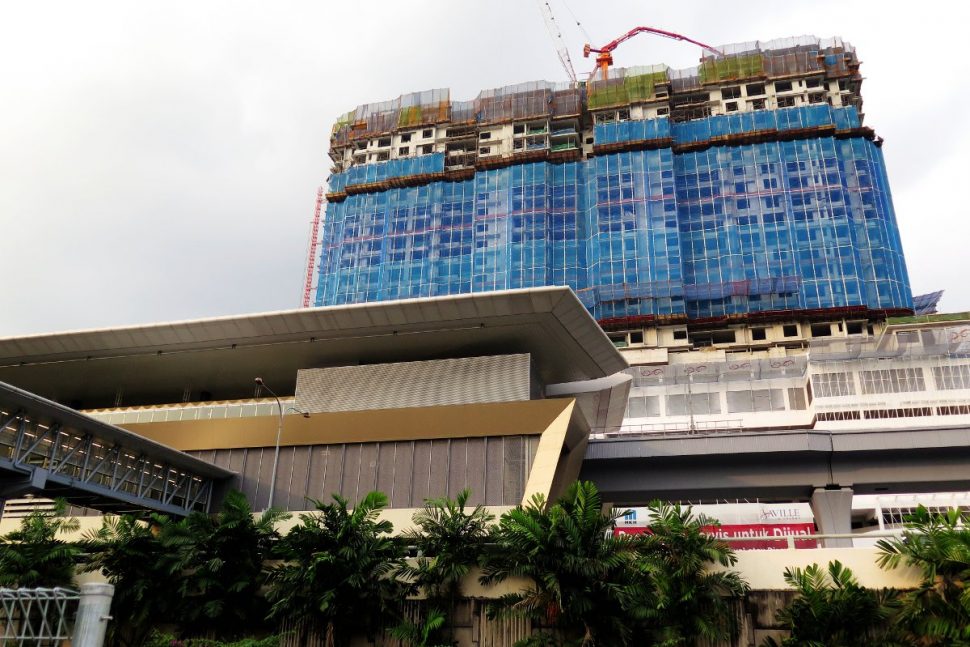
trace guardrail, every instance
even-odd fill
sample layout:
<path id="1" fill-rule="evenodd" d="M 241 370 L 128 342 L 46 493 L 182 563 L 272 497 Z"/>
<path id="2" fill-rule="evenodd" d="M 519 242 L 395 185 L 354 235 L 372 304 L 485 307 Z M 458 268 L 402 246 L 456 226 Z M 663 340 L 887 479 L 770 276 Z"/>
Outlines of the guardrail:
<path id="1" fill-rule="evenodd" d="M 897 538 L 903 536 L 904 528 L 899 530 L 877 531 L 862 534 L 850 533 L 821 533 L 806 535 L 796 535 L 792 534 L 780 536 L 752 537 L 722 537 L 724 541 L 728 543 L 785 542 L 785 548 L 789 550 L 798 550 L 812 549 L 824 547 L 822 541 L 828 539 L 849 539 L 853 540 L 870 539 Z M 798 542 L 815 542 L 815 546 L 798 546 Z"/>
<path id="2" fill-rule="evenodd" d="M 593 428 L 590 435 L 590 439 L 629 438 L 634 438 L 644 436 L 670 436 L 703 435 L 740 433 L 744 431 L 743 420 L 739 419 L 733 419 L 696 421 L 692 423 L 684 422 L 667 422 L 632 424 L 613 427 L 603 427 Z"/>

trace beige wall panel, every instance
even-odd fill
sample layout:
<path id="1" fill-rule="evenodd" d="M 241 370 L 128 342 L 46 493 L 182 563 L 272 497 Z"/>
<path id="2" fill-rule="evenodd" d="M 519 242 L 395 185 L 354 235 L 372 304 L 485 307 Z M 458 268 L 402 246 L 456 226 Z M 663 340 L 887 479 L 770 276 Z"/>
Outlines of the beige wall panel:
<path id="1" fill-rule="evenodd" d="M 289 502 L 289 495 L 290 485 L 293 473 L 293 447 L 285 447 L 280 449 L 273 504 L 276 507 L 287 507 Z M 273 449 L 267 449 L 268 459 L 271 467 L 273 459 L 272 457 Z"/>
<path id="2" fill-rule="evenodd" d="M 306 447 L 294 447 L 292 477 L 290 483 L 287 501 L 289 509 L 296 509 L 308 506 L 306 499 L 310 472 L 309 467 L 309 461 L 312 448 Z"/>
<path id="3" fill-rule="evenodd" d="M 367 493 L 377 489 L 377 475 L 378 443 L 367 443 L 361 446 L 360 467 L 358 481 L 358 497 L 362 497 Z M 391 443 L 383 443 L 387 446 Z"/>
<path id="4" fill-rule="evenodd" d="M 331 502 L 331 495 L 335 493 L 340 493 L 343 479 L 344 457 L 344 445 L 329 445 L 325 461 L 325 476 L 323 486 L 323 492 L 320 500 L 327 502 Z"/>
<path id="5" fill-rule="evenodd" d="M 566 440 L 575 407 L 572 400 L 569 405 L 558 417 L 546 432 L 542 435 L 536 453 L 536 458 L 531 468 L 523 499 L 530 499 L 534 493 L 542 493 L 548 497 L 553 488 L 559 466 L 563 447 Z"/>
<path id="6" fill-rule="evenodd" d="M 413 459 L 415 452 L 415 442 L 395 442 L 394 461 L 393 486 L 390 493 L 392 505 L 403 507 L 411 505 L 412 497 Z"/>
<path id="7" fill-rule="evenodd" d="M 523 437 L 505 437 L 503 493 L 503 503 L 520 500 L 525 485 L 526 463 L 526 447 Z"/>
<path id="8" fill-rule="evenodd" d="M 450 439 L 432 440 L 430 480 L 429 481 L 429 498 L 440 498 L 448 495 L 450 447 L 449 448 Z"/>
<path id="9" fill-rule="evenodd" d="M 376 477 L 376 488 L 388 495 L 392 501 L 394 498 L 394 486 L 395 468 L 394 461 L 397 448 L 400 443 L 395 443 L 378 443 L 378 451 Z"/>
<path id="10" fill-rule="evenodd" d="M 319 446 L 309 448 L 308 478 L 307 495 L 310 499 L 323 500 L 327 494 L 324 485 L 328 459 L 330 450 L 330 446 Z"/>
<path id="11" fill-rule="evenodd" d="M 465 439 L 454 439 L 450 441 L 449 472 L 448 489 L 449 495 L 453 498 L 462 490 L 466 487 L 468 475 L 467 457 L 469 440 Z"/>
<path id="12" fill-rule="evenodd" d="M 487 505 L 502 505 L 504 494 L 503 486 L 504 460 L 504 437 L 499 438 L 488 438 L 485 464 L 486 476 L 486 486 L 485 497 Z"/>
<path id="13" fill-rule="evenodd" d="M 485 446 L 488 439 L 466 439 L 467 449 L 467 468 L 466 485 L 470 490 L 469 505 L 475 505 L 485 504 Z"/>
<path id="14" fill-rule="evenodd" d="M 271 484 L 274 450 L 271 446 L 261 450 L 261 456 L 259 461 L 258 482 L 257 494 L 251 501 L 254 510 L 263 510 L 269 506 L 269 495 Z"/>
<path id="15" fill-rule="evenodd" d="M 412 482 L 412 489 L 410 495 L 410 507 L 422 507 L 425 499 L 429 496 L 430 475 L 432 467 L 431 460 L 432 448 L 431 441 L 423 440 L 414 442 L 414 456 Z M 403 501 L 398 505 L 404 505 Z"/>
<path id="16" fill-rule="evenodd" d="M 361 453 L 361 444 L 349 444 L 344 446 L 343 465 L 343 476 L 341 481 L 340 492 L 343 497 L 347 499 L 354 505 L 362 494 L 358 490 L 360 473 Z"/>
<path id="17" fill-rule="evenodd" d="M 378 441 L 541 434 L 573 400 L 557 399 L 511 402 L 316 414 L 307 419 L 297 414 L 286 416 L 281 446 L 373 442 Z M 124 428 L 150 439 L 184 451 L 252 447 L 271 447 L 275 445 L 278 426 L 278 416 L 265 416 L 233 419 L 126 424 Z"/>

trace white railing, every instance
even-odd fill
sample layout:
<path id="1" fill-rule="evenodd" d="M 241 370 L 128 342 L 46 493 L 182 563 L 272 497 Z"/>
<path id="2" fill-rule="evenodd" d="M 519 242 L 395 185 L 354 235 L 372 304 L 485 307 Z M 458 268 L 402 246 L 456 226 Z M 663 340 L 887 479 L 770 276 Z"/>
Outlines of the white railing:
<path id="1" fill-rule="evenodd" d="M 740 433 L 744 431 L 742 418 L 735 419 L 704 420 L 632 424 L 626 424 L 618 426 L 593 428 L 590 435 L 590 439 L 625 438 L 631 438 L 645 436 L 666 436 L 707 435 L 727 433 Z"/>
<path id="2" fill-rule="evenodd" d="M 897 538 L 903 535 L 905 528 L 891 531 L 876 531 L 864 533 L 819 533 L 804 535 L 791 534 L 780 536 L 750 537 L 724 537 L 720 538 L 726 543 L 785 542 L 788 550 L 800 550 L 820 548 L 824 547 L 823 540 L 830 539 L 873 540 L 887 538 Z M 816 546 L 799 546 L 796 542 L 808 542 L 815 541 Z"/>
<path id="3" fill-rule="evenodd" d="M 178 404 L 95 410 L 82 411 L 87 415 L 106 423 L 117 425 L 148 423 L 254 417 L 276 415 L 278 408 L 275 400 L 270 398 L 212 402 L 198 402 Z M 283 398 L 282 402 L 284 409 L 295 402 L 293 398 Z"/>

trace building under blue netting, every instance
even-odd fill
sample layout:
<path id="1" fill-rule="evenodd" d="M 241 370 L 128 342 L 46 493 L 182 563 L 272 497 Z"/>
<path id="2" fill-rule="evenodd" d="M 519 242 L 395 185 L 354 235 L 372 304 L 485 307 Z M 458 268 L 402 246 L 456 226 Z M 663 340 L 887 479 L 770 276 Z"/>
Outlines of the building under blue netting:
<path id="1" fill-rule="evenodd" d="M 815 105 L 726 115 L 675 123 L 661 118 L 596 125 L 594 143 L 618 149 L 565 163 L 533 162 L 480 171 L 461 181 L 435 179 L 412 186 L 349 194 L 341 201 L 328 203 L 323 228 L 316 306 L 563 284 L 571 286 L 597 319 L 669 315 L 699 318 L 770 311 L 819 309 L 860 306 L 875 310 L 912 309 L 912 298 L 881 149 L 861 128 L 855 108 Z M 412 176 L 442 177 L 445 156 L 435 154 L 354 167 L 331 178 L 330 191 Z M 740 137 L 770 131 L 769 137 Z"/>

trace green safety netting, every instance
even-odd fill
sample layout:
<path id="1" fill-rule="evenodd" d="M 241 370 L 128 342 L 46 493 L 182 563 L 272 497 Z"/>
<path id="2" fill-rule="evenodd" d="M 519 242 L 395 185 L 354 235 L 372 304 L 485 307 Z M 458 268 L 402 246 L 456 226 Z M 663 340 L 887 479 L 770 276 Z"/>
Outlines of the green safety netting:
<path id="1" fill-rule="evenodd" d="M 587 98 L 589 110 L 594 110 L 599 108 L 647 100 L 655 96 L 655 86 L 668 82 L 667 72 L 654 72 L 600 81 L 591 81 L 587 86 Z"/>
<path id="2" fill-rule="evenodd" d="M 761 52 L 755 54 L 710 58 L 706 58 L 698 68 L 701 84 L 713 82 L 736 79 L 746 79 L 760 76 L 764 74 L 764 56 Z"/>

